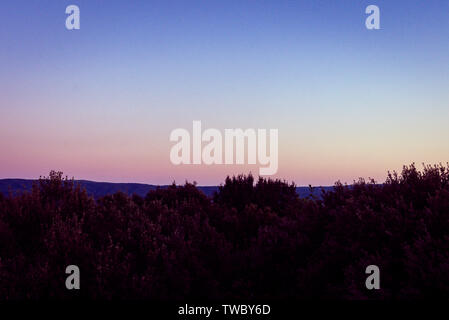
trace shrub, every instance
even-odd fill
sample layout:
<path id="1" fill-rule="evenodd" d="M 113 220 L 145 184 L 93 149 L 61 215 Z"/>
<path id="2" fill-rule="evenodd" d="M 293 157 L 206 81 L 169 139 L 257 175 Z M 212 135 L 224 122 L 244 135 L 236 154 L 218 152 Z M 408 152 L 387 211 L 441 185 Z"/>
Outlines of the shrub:
<path id="1" fill-rule="evenodd" d="M 208 198 L 191 183 L 150 191 L 145 198 L 118 193 L 95 200 L 71 180 L 64 178 L 60 172 L 52 172 L 38 181 L 29 193 L 0 195 L 0 297 L 7 300 L 28 299 L 191 299 L 217 299 L 232 298 L 255 299 L 296 299 L 311 298 L 350 299 L 384 299 L 449 298 L 449 170 L 442 166 L 425 166 L 421 172 L 413 165 L 404 167 L 402 173 L 389 173 L 384 184 L 360 180 L 349 186 L 337 183 L 333 191 L 324 192 L 322 198 L 302 199 L 297 196 L 294 185 L 284 181 L 259 178 L 256 183 L 252 175 L 228 178 L 213 197 Z M 82 291 L 69 291 L 64 288 L 65 267 L 70 264 L 78 265 L 81 271 Z M 365 287 L 365 269 L 371 263 L 381 268 L 381 290 L 368 291 Z"/>

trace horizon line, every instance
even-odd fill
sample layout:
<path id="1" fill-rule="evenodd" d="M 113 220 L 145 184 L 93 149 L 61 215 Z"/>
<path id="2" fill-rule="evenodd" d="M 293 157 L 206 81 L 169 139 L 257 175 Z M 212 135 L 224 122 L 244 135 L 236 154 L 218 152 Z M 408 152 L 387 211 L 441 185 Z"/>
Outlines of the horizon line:
<path id="1" fill-rule="evenodd" d="M 85 179 L 76 179 L 73 177 L 70 178 L 67 174 L 64 178 L 66 177 L 70 180 L 77 182 L 91 182 L 96 183 L 119 184 L 132 184 L 152 186 L 161 187 L 170 186 L 173 184 L 155 184 L 151 183 L 133 182 L 123 182 L 101 181 Z M 332 185 L 296 185 L 296 183 L 292 181 L 289 181 L 285 179 L 276 179 L 268 178 L 266 179 L 285 181 L 291 184 L 292 182 L 295 183 L 295 187 L 302 187 L 306 188 L 310 187 L 314 188 L 327 187 L 334 187 L 335 183 Z M 183 184 L 179 184 L 174 181 L 176 186 L 182 186 L 188 183 L 193 184 L 197 187 L 217 187 L 225 183 L 224 181 L 219 184 L 211 185 L 204 185 L 194 184 L 197 182 L 193 181 L 191 182 L 186 180 Z M 39 178 L 0 178 L 0 181 L 11 180 L 39 181 Z M 353 185 L 354 183 L 349 184 L 346 182 L 344 183 L 342 182 L 343 185 Z M 42 178 L 46 178 L 46 176 L 41 176 Z M 381 183 L 375 183 L 378 184 L 383 184 Z"/>

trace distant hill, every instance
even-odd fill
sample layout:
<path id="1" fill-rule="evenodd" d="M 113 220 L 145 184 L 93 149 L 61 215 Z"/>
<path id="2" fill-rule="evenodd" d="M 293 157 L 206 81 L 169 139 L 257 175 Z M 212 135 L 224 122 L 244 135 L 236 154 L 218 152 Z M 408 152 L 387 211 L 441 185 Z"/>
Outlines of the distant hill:
<path id="1" fill-rule="evenodd" d="M 86 189 L 87 193 L 95 198 L 98 198 L 106 195 L 115 193 L 120 191 L 129 195 L 134 194 L 145 196 L 150 191 L 159 187 L 163 188 L 167 187 L 166 185 L 160 186 L 147 184 L 133 183 L 119 183 L 97 182 L 85 180 L 75 180 L 75 183 L 79 184 Z M 6 195 L 10 192 L 15 194 L 31 190 L 33 182 L 38 180 L 20 179 L 0 179 L 0 193 Z M 321 195 L 321 189 L 325 189 L 327 191 L 332 189 L 334 187 L 317 187 L 313 188 L 313 192 L 310 192 L 310 187 L 297 187 L 296 190 L 300 197 L 307 197 L 312 194 L 319 198 Z M 198 189 L 208 196 L 212 196 L 214 192 L 218 190 L 218 186 L 198 186 Z"/>

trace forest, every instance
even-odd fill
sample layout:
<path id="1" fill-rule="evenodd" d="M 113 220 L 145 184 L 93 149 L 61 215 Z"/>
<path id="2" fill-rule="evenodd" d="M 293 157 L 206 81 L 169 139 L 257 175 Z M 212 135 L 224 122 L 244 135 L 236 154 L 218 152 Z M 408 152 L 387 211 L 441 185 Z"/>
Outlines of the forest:
<path id="1" fill-rule="evenodd" d="M 299 198 L 293 183 L 244 175 L 228 177 L 213 196 L 208 197 L 190 183 L 152 190 L 144 197 L 136 195 L 129 196 L 120 192 L 95 199 L 71 179 L 53 171 L 33 185 L 31 191 L 18 194 L 0 194 L 0 300 L 61 300 L 82 299 L 105 300 L 174 300 L 197 299 L 212 301 L 222 299 L 255 300 L 259 299 L 284 300 L 320 299 L 373 300 L 449 299 L 449 166 L 427 164 L 420 170 L 413 164 L 403 167 L 402 172 L 388 172 L 384 182 L 359 180 L 350 185 L 337 182 L 332 191 L 323 191 L 321 197 Z M 67 276 L 64 271 L 67 265 L 78 265 L 81 275 L 81 290 L 67 290 L 64 285 Z M 365 286 L 365 267 L 376 264 L 380 270 L 381 290 L 367 290 Z"/>

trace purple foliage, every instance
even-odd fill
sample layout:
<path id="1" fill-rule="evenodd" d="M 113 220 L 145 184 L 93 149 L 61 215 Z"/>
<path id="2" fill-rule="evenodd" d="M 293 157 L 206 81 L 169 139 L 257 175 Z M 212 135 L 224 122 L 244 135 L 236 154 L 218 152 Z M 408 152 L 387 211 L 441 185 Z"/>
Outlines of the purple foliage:
<path id="1" fill-rule="evenodd" d="M 51 172 L 49 177 L 41 178 L 31 191 L 18 195 L 0 196 L 0 300 L 89 298 L 94 299 L 153 299 L 162 300 L 185 299 L 292 299 L 315 298 L 340 299 L 386 299 L 449 298 L 449 174 L 447 166 L 425 166 L 421 172 L 412 165 L 404 168 L 401 174 L 389 173 L 384 185 L 360 180 L 350 187 L 337 183 L 333 192 L 323 192 L 323 199 L 301 199 L 296 195 L 295 186 L 279 180 L 259 179 L 256 183 L 251 175 L 228 178 L 213 198 L 208 198 L 191 183 L 150 191 L 145 198 L 117 193 L 94 200 L 85 191 L 58 172 Z M 365 267 L 371 264 L 379 265 L 381 272 L 381 290 L 368 291 L 365 287 Z M 81 271 L 81 290 L 70 291 L 65 288 L 65 266 L 77 264 Z"/>

